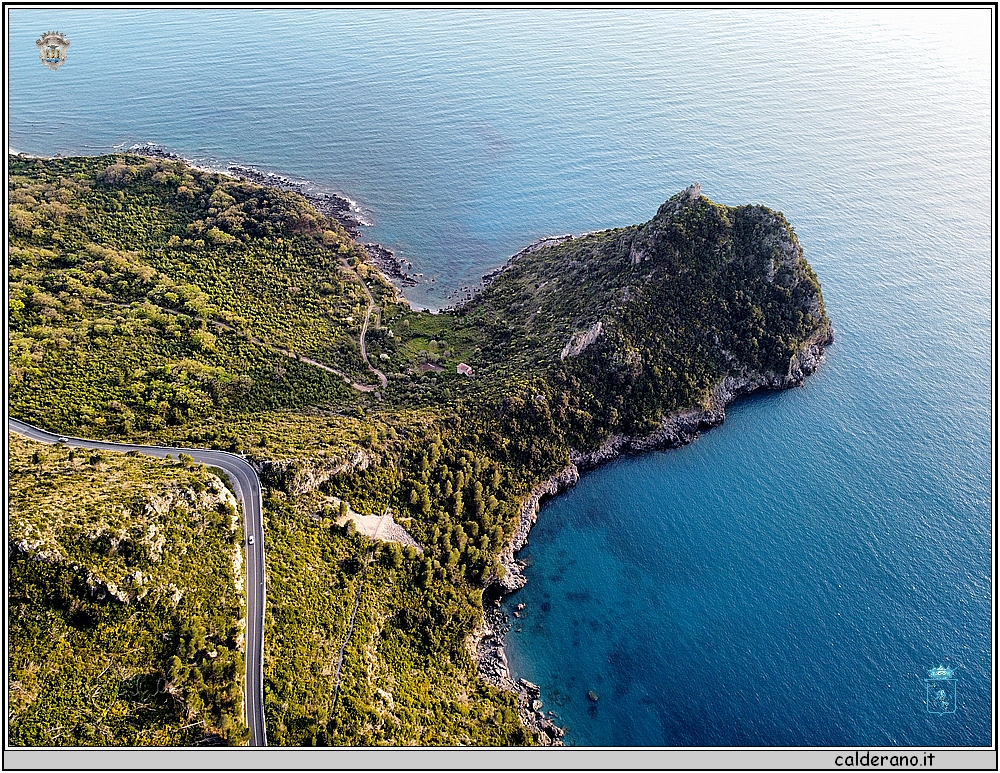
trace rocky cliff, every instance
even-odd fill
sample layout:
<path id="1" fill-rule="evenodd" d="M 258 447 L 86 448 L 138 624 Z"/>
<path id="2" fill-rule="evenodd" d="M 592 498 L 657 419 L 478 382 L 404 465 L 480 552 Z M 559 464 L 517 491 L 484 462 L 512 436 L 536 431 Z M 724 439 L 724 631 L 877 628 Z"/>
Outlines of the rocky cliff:
<path id="1" fill-rule="evenodd" d="M 786 372 L 747 372 L 738 376 L 727 376 L 712 391 L 704 406 L 681 411 L 665 417 L 656 431 L 642 435 L 612 434 L 598 448 L 587 451 L 570 449 L 570 461 L 580 470 L 590 469 L 610 461 L 625 453 L 638 453 L 652 450 L 681 447 L 696 439 L 701 431 L 719 426 L 724 422 L 726 406 L 738 397 L 761 389 L 780 390 L 802 385 L 805 377 L 813 373 L 825 358 L 825 348 L 835 340 L 832 325 L 827 324 L 818 331 L 790 358 Z"/>
<path id="2" fill-rule="evenodd" d="M 783 389 L 799 386 L 824 360 L 826 346 L 833 342 L 833 328 L 827 321 L 789 359 L 785 372 L 748 371 L 738 376 L 728 376 L 716 385 L 702 406 L 677 412 L 665 417 L 656 431 L 642 435 L 612 434 L 598 448 L 585 452 L 570 448 L 570 464 L 534 488 L 523 502 L 514 535 L 498 557 L 503 570 L 501 577 L 493 576 L 487 582 L 484 622 L 470 637 L 469 650 L 478 666 L 479 675 L 489 683 L 518 695 L 519 715 L 541 745 L 561 745 L 565 729 L 557 726 L 543 711 L 540 688 L 526 679 L 512 679 L 504 647 L 511 622 L 500 606 L 502 597 L 523 587 L 527 581 L 516 555 L 527 543 L 530 531 L 537 521 L 542 501 L 575 485 L 580 477 L 580 471 L 596 467 L 626 453 L 638 453 L 658 449 L 679 447 L 696 439 L 701 431 L 724 423 L 726 406 L 739 396 L 761 389 Z"/>

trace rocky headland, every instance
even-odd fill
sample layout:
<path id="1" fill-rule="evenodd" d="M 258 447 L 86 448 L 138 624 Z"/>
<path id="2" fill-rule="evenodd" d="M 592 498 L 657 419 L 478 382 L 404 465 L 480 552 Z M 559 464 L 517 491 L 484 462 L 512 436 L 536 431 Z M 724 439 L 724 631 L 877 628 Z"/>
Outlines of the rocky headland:
<path id="1" fill-rule="evenodd" d="M 526 565 L 516 558 L 516 554 L 527 545 L 530 531 L 536 522 L 543 502 L 577 484 L 581 471 L 595 468 L 625 454 L 681 447 L 695 440 L 702 431 L 719 426 L 724 422 L 726 406 L 738 397 L 761 389 L 780 390 L 802 385 L 806 377 L 814 372 L 825 358 L 825 348 L 834 341 L 834 329 L 828 322 L 810 338 L 790 360 L 786 372 L 750 372 L 727 377 L 715 387 L 703 407 L 694 408 L 665 417 L 657 431 L 641 436 L 611 435 L 596 449 L 585 452 L 570 448 L 570 463 L 534 488 L 522 504 L 515 533 L 499 556 L 502 572 L 487 579 L 484 595 L 484 622 L 471 638 L 470 644 L 481 678 L 494 685 L 517 694 L 521 719 L 542 745 L 561 745 L 565 730 L 559 727 L 544 713 L 540 687 L 524 679 L 513 680 L 505 652 L 506 637 L 511 627 L 511 621 L 501 606 L 502 598 L 522 588 L 527 582 L 524 572 Z"/>
<path id="2" fill-rule="evenodd" d="M 597 447 L 567 448 L 554 426 L 548 440 L 564 463 L 533 469 L 532 476 L 554 473 L 533 488 L 521 502 L 514 534 L 498 555 L 500 570 L 484 584 L 484 623 L 466 639 L 482 679 L 517 695 L 519 716 L 542 745 L 561 745 L 563 732 L 543 710 L 540 686 L 512 677 L 504 648 L 511 623 L 501 606 L 502 597 L 525 586 L 524 566 L 516 555 L 525 546 L 544 500 L 576 484 L 582 472 L 626 454 L 682 446 L 724 421 L 726 406 L 736 397 L 761 389 L 785 389 L 799 384 L 819 366 L 834 335 L 823 310 L 819 287 L 784 216 L 757 206 L 727 208 L 704 199 L 695 184 L 671 199 L 646 224 L 580 237 L 562 236 L 542 238 L 515 254 L 500 269 L 485 275 L 478 294 L 465 287 L 466 325 L 502 318 L 507 325 L 495 355 L 533 370 L 547 359 L 565 375 L 567 401 L 583 393 L 588 401 L 576 415 L 588 417 L 589 429 L 574 437 L 604 437 Z M 294 494 L 311 491 L 333 475 L 363 470 L 377 462 L 373 455 L 359 448 L 344 458 L 326 458 L 320 462 L 260 461 L 257 465 L 265 484 Z M 364 223 L 348 198 L 313 194 L 301 183 L 246 167 L 231 166 L 228 173 L 271 188 L 299 193 L 319 212 L 341 223 L 354 237 Z M 647 422 L 640 411 L 625 425 L 608 408 L 618 386 L 648 386 Z M 416 283 L 393 252 L 377 244 L 366 244 L 367 258 L 390 279 L 409 287 Z M 552 417 L 543 395 L 536 410 L 530 394 L 519 409 L 524 435 L 541 434 L 532 419 Z M 713 374 L 694 396 L 680 391 L 690 362 Z M 359 516 L 358 522 L 376 537 L 395 524 L 375 516 Z M 676 376 L 652 378 L 665 353 L 678 355 Z M 183 161 L 175 154 L 149 146 L 131 148 L 132 153 Z M 640 435 L 613 432 L 620 426 L 657 427 Z M 663 412 L 656 405 L 691 405 L 654 423 Z M 696 331 L 690 339 L 667 336 L 687 325 Z M 790 357 L 785 341 L 802 342 Z M 688 308 L 694 293 L 700 293 L 701 306 Z M 130 576 L 129 586 L 144 584 L 143 576 Z M 396 540 L 406 543 L 401 525 Z"/>

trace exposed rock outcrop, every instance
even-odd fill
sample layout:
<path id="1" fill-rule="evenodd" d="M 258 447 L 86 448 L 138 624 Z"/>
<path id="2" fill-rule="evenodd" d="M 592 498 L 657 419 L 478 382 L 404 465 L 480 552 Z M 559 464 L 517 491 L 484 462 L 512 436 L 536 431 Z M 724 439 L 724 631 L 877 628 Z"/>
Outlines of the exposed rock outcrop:
<path id="1" fill-rule="evenodd" d="M 510 541 L 498 557 L 504 572 L 503 578 L 492 577 L 486 582 L 487 588 L 496 583 L 503 593 L 509 593 L 522 587 L 527 582 L 522 573 L 523 565 L 514 559 L 515 554 L 527 544 L 528 535 L 538 516 L 542 500 L 555 495 L 577 483 L 579 479 L 579 472 L 576 465 L 572 463 L 562 470 L 534 488 L 522 506 L 516 531 Z"/>
<path id="2" fill-rule="evenodd" d="M 343 526 L 349 521 L 353 521 L 357 532 L 373 539 L 385 542 L 394 542 L 407 547 L 412 547 L 419 553 L 423 552 L 422 546 L 408 533 L 404 527 L 395 521 L 390 511 L 382 515 L 363 515 L 356 512 L 348 506 L 348 514 L 335 520 L 338 526 Z M 340 501 L 337 497 L 332 497 L 335 507 L 339 507 Z"/>
<path id="3" fill-rule="evenodd" d="M 587 330 L 574 334 L 564 347 L 559 358 L 564 360 L 568 357 L 576 356 L 580 354 L 598 338 L 602 331 L 602 321 L 599 320 Z"/>
<path id="4" fill-rule="evenodd" d="M 401 287 L 411 287 L 417 285 L 417 280 L 404 270 L 403 262 L 397 257 L 393 251 L 377 243 L 365 243 L 363 246 L 368 254 L 370 262 L 384 275 L 389 282 L 398 282 Z"/>
<path id="5" fill-rule="evenodd" d="M 375 461 L 370 453 L 361 448 L 356 448 L 344 458 L 330 458 L 318 460 L 318 463 L 306 463 L 300 460 L 291 459 L 281 460 L 248 460 L 258 473 L 264 485 L 286 491 L 291 494 L 303 494 L 317 489 L 322 483 L 339 474 L 367 469 Z"/>
<path id="6" fill-rule="evenodd" d="M 91 598 L 101 601 L 113 598 L 126 604 L 142 599 L 154 591 L 172 593 L 177 604 L 183 592 L 171 583 L 165 588 L 157 581 L 155 568 L 146 572 L 134 567 L 134 561 L 148 560 L 154 564 L 161 562 L 167 542 L 165 523 L 179 511 L 194 519 L 225 505 L 230 513 L 229 529 L 234 534 L 238 533 L 240 522 L 238 500 L 216 475 L 208 475 L 205 486 L 197 489 L 176 484 L 138 500 L 133 508 L 118 508 L 114 511 L 119 519 L 116 524 L 102 519 L 67 534 L 56 529 L 44 535 L 29 523 L 22 528 L 23 538 L 12 542 L 13 547 L 37 561 L 71 565 L 66 553 L 73 554 L 62 543 L 67 539 L 98 544 L 98 551 L 114 556 L 131 555 L 131 560 L 102 561 L 100 566 L 82 567 L 72 563 L 71 568 L 88 586 Z M 237 542 L 233 547 L 231 559 L 235 588 L 240 593 L 245 586 L 241 543 Z"/>

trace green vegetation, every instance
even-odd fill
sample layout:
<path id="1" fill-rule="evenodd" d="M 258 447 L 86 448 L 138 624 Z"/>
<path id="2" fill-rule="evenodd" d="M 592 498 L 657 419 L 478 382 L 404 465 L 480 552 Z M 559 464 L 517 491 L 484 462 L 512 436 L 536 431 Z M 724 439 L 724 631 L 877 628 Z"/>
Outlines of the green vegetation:
<path id="1" fill-rule="evenodd" d="M 358 251 L 338 226 L 317 221 L 301 198 L 194 171 L 178 163 L 127 157 L 123 159 L 68 159 L 50 162 L 10 160 L 10 409 L 22 418 L 62 430 L 112 437 L 155 437 L 230 447 L 252 439 L 229 428 L 230 419 L 354 402 L 346 379 L 367 379 L 356 342 L 367 301 L 355 273 L 341 259 Z M 303 355 L 341 372 L 343 376 L 302 361 Z"/>
<path id="2" fill-rule="evenodd" d="M 471 302 L 455 312 L 433 314 L 410 311 L 339 227 L 318 215 L 298 196 L 191 169 L 177 162 L 117 156 L 57 160 L 10 159 L 10 414 L 53 430 L 83 436 L 243 450 L 260 470 L 267 494 L 264 508 L 268 587 L 265 639 L 265 712 L 271 744 L 531 744 L 517 717 L 515 698 L 479 680 L 465 643 L 483 617 L 482 587 L 504 571 L 496 558 L 516 529 L 521 504 L 533 487 L 569 464 L 570 449 L 592 450 L 611 434 L 646 435 L 677 410 L 706 406 L 711 390 L 727 377 L 761 375 L 782 384 L 797 351 L 828 329 L 819 287 L 786 220 L 762 206 L 728 208 L 686 191 L 674 197 L 646 224 L 594 234 L 522 255 Z M 335 524 L 346 503 L 357 512 L 382 514 L 387 507 L 424 550 L 375 543 Z M 384 390 L 361 360 L 358 336 L 369 305 L 362 281 L 376 300 L 366 342 L 369 359 L 389 377 Z M 474 379 L 456 373 L 459 361 L 474 367 Z"/>
<path id="3" fill-rule="evenodd" d="M 515 698 L 480 681 L 465 646 L 465 637 L 482 614 L 481 593 L 464 584 L 427 580 L 426 566 L 413 549 L 391 544 L 374 547 L 368 539 L 334 525 L 331 517 L 305 518 L 278 492 L 266 502 L 268 544 L 280 549 L 268 548 L 269 597 L 265 657 L 265 706 L 269 743 L 276 745 L 519 745 L 528 740 L 517 719 Z M 344 647 L 338 695 L 334 703 L 338 657 Z M 350 638 L 348 632 L 356 602 L 357 610 Z"/>
<path id="4" fill-rule="evenodd" d="M 37 444 L 9 432 L 8 551 L 10 744 L 15 745 L 182 745 L 244 741 L 250 734 L 243 721 L 243 620 L 245 613 L 241 526 L 236 501 L 212 471 L 183 460 L 172 462 L 107 452 L 83 451 Z"/>
<path id="5" fill-rule="evenodd" d="M 786 375 L 792 357 L 810 337 L 828 328 L 818 280 L 802 256 L 798 241 L 783 216 L 760 206 L 726 207 L 685 191 L 671 198 L 647 224 L 597 233 L 527 254 L 502 273 L 484 292 L 459 312 L 461 328 L 485 331 L 483 358 L 496 372 L 480 365 L 483 378 L 508 383 L 512 375 L 544 372 L 547 388 L 538 392 L 566 442 L 582 450 L 597 445 L 608 433 L 644 434 L 658 427 L 664 417 L 679 410 L 701 405 L 712 388 L 726 377 L 758 373 Z M 574 336 L 592 329 L 599 321 L 601 334 L 578 354 L 561 357 Z"/>

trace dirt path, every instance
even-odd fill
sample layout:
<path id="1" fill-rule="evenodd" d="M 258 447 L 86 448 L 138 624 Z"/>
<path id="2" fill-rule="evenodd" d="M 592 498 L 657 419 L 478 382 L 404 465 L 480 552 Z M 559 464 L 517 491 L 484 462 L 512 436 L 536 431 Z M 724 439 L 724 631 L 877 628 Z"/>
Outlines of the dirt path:
<path id="1" fill-rule="evenodd" d="M 364 587 L 365 577 L 370 559 L 370 554 L 367 560 L 360 580 L 350 621 L 349 626 L 345 639 L 339 652 L 335 673 L 335 680 L 333 700 L 333 707 L 336 708 L 341 678 L 341 671 L 346 648 L 350 641 L 354 629 L 356 616 Z"/>
<path id="2" fill-rule="evenodd" d="M 296 359 L 340 377 L 353 388 L 362 392 L 371 392 L 375 390 L 376 386 L 354 382 L 347 374 L 340 370 L 311 358 L 300 355 L 254 336 L 250 335 L 249 340 L 255 344 L 292 359 Z M 364 339 L 367 330 L 368 320 L 374 306 L 374 301 L 363 282 L 358 278 L 370 300 L 370 304 L 361 336 L 361 352 L 364 363 L 378 376 L 383 387 L 388 384 L 384 374 L 371 366 L 366 355 Z M 178 310 L 157 305 L 158 309 L 165 313 L 190 316 L 194 319 L 202 320 L 222 330 L 239 334 L 241 332 L 232 326 L 220 320 L 204 317 L 197 317 Z M 132 304 L 114 303 L 105 304 L 121 308 L 129 308 Z"/>
<path id="3" fill-rule="evenodd" d="M 374 310 L 377 313 L 374 299 L 366 284 L 358 272 L 353 269 L 346 260 L 342 258 L 342 265 L 350 271 L 352 271 L 357 278 L 369 301 L 369 305 L 366 314 L 360 337 L 360 348 L 362 359 L 371 371 L 375 374 L 383 388 L 387 388 L 387 378 L 383 372 L 373 366 L 368 359 L 365 340 L 371 316 Z"/>

